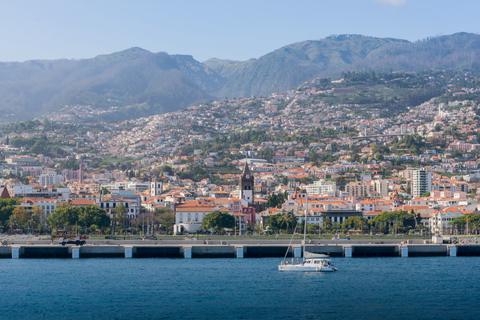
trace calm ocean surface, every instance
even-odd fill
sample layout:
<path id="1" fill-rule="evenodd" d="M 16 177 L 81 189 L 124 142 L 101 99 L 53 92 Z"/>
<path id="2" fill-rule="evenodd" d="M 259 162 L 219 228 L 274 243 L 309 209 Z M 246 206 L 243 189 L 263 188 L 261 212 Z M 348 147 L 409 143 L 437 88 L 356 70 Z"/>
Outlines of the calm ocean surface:
<path id="1" fill-rule="evenodd" d="M 340 271 L 331 274 L 317 273 L 279 273 L 277 268 L 280 258 L 252 259 L 80 259 L 0 259 L 0 319 L 255 319 L 476 319 L 480 319 L 480 257 L 439 257 L 435 258 L 343 258 L 331 259 Z"/>

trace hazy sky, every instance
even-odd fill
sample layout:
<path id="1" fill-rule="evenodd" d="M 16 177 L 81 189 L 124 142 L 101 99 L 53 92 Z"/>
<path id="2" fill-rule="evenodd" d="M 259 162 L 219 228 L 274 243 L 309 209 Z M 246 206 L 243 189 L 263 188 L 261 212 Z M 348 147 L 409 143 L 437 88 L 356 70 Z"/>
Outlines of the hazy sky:
<path id="1" fill-rule="evenodd" d="M 0 0 L 0 61 L 22 61 L 34 59 L 90 58 L 100 54 L 106 54 L 137 46 L 153 52 L 165 51 L 170 54 L 189 54 L 201 62 L 212 57 L 237 60 L 256 58 L 288 44 L 305 40 L 317 40 L 333 34 L 361 34 L 370 36 L 400 38 L 413 41 L 432 36 L 452 34 L 461 31 L 479 33 L 480 0 L 256 0 L 143 0 L 137 1 L 113 0 Z"/>

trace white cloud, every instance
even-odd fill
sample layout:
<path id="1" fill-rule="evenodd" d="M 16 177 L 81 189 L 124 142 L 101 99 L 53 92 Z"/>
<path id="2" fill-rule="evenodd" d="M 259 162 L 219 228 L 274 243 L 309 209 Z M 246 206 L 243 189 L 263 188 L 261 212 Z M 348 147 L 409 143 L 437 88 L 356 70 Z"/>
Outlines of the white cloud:
<path id="1" fill-rule="evenodd" d="M 396 6 L 396 7 L 405 5 L 406 4 L 406 0 L 376 0 L 379 2 L 392 6 Z"/>

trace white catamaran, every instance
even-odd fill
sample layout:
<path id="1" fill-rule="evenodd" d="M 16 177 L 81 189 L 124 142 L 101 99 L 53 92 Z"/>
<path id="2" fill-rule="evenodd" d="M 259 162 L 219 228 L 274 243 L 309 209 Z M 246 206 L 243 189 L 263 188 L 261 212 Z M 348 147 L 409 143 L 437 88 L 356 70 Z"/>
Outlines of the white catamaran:
<path id="1" fill-rule="evenodd" d="M 303 258 L 300 263 L 297 257 L 297 263 L 295 263 L 295 259 L 287 260 L 285 255 L 284 259 L 278 267 L 279 271 L 290 272 L 332 272 L 337 271 L 337 268 L 333 266 L 333 265 L 329 259 L 312 258 L 306 259 L 305 255 L 306 237 L 307 214 L 308 210 L 308 194 L 306 200 L 305 216 L 304 225 L 304 235 L 302 248 L 303 254 L 302 253 Z"/>

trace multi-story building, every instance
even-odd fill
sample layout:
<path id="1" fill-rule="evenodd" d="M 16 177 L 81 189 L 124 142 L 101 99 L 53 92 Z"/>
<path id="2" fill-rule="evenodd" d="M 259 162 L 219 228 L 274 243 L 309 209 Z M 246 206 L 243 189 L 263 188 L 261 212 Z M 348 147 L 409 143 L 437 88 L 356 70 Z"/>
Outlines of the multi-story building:
<path id="1" fill-rule="evenodd" d="M 62 175 L 58 175 L 54 172 L 44 172 L 40 175 L 39 180 L 39 184 L 46 187 L 46 186 L 62 184 L 65 180 L 65 177 Z"/>
<path id="2" fill-rule="evenodd" d="M 345 190 L 348 194 L 349 196 L 353 196 L 357 198 L 364 198 L 368 195 L 374 191 L 374 185 L 366 183 L 360 182 L 350 182 L 345 186 Z"/>
<path id="3" fill-rule="evenodd" d="M 125 210 L 125 214 L 127 219 L 135 219 L 140 212 L 140 207 L 135 200 L 132 201 L 125 199 L 117 197 L 109 197 L 101 200 L 99 205 L 100 209 L 105 210 L 108 215 L 112 218 L 114 218 L 115 209 L 118 205 L 122 204 Z"/>
<path id="4" fill-rule="evenodd" d="M 318 181 L 314 181 L 314 183 L 306 186 L 306 190 L 308 195 L 310 196 L 315 194 L 320 195 L 322 195 L 331 192 L 335 192 L 336 190 L 336 183 L 334 182 L 328 182 L 327 183 L 325 179 L 319 179 Z"/>
<path id="5" fill-rule="evenodd" d="M 414 170 L 413 177 L 413 196 L 416 197 L 420 197 L 426 192 L 432 191 L 432 172 L 425 169 L 420 169 L 418 170 Z"/>
<path id="6" fill-rule="evenodd" d="M 379 180 L 373 180 L 372 184 L 373 183 L 375 191 L 378 192 L 380 197 L 382 198 L 388 195 L 389 191 L 388 186 L 388 182 L 385 180 L 381 179 Z"/>

